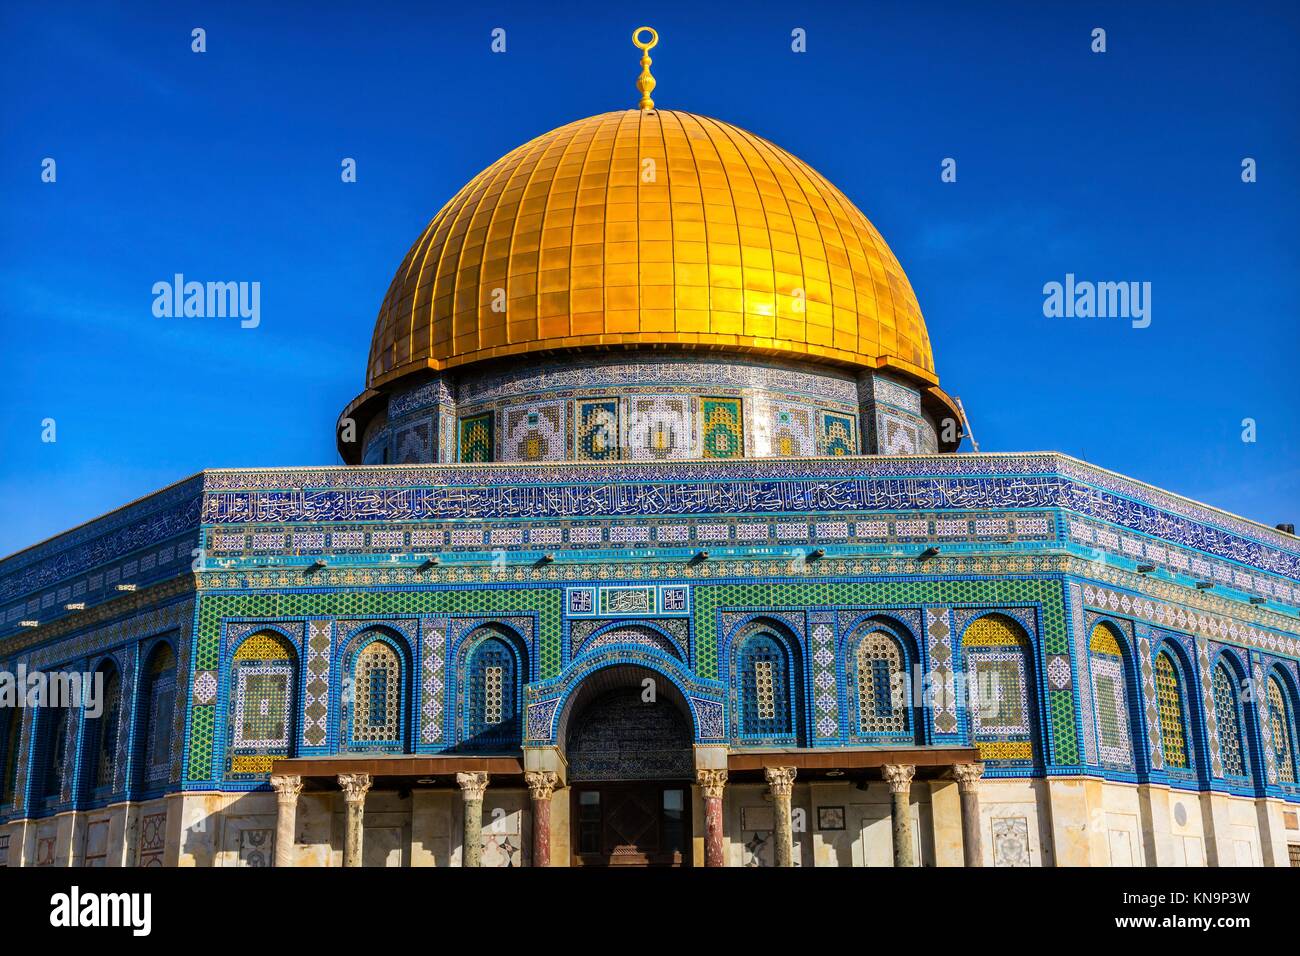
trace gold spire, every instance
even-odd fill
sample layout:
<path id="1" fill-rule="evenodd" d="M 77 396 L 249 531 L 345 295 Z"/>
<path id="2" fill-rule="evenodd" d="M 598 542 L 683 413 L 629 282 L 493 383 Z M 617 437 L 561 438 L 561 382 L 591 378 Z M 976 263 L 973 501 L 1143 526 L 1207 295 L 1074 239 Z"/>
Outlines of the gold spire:
<path id="1" fill-rule="evenodd" d="M 642 93 L 639 106 L 642 111 L 652 111 L 654 107 L 654 102 L 650 95 L 657 83 L 650 72 L 651 58 L 647 52 L 658 44 L 658 34 L 652 27 L 642 26 L 635 30 L 632 37 L 634 45 L 643 52 L 640 62 L 641 72 L 636 84 L 637 88 Z M 639 39 L 643 32 L 649 32 L 650 38 L 647 42 Z"/>

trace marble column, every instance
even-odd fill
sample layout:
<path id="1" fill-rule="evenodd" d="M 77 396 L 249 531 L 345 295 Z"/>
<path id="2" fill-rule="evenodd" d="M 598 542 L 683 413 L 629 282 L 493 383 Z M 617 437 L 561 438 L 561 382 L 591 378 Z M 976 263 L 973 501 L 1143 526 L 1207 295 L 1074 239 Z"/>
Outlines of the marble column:
<path id="1" fill-rule="evenodd" d="M 724 867 L 723 840 L 723 809 L 722 798 L 727 779 L 727 771 L 723 769 L 697 769 L 697 782 L 701 788 L 705 807 L 705 833 L 704 854 L 706 867 Z"/>
<path id="2" fill-rule="evenodd" d="M 481 867 L 482 845 L 482 822 L 484 794 L 489 782 L 489 774 L 485 772 L 460 773 L 456 775 L 457 782 L 461 789 L 464 803 L 463 826 L 462 867 Z"/>
<path id="3" fill-rule="evenodd" d="M 892 797 L 892 814 L 894 866 L 899 867 L 912 867 L 916 865 L 914 850 L 909 796 L 911 783 L 916 766 L 908 765 L 887 764 L 882 766 L 882 773 L 889 786 Z"/>
<path id="4" fill-rule="evenodd" d="M 551 836 L 551 803 L 553 792 L 558 782 L 559 776 L 556 771 L 526 771 L 524 777 L 530 792 L 532 813 L 532 867 L 550 867 Z"/>
<path id="5" fill-rule="evenodd" d="M 774 818 L 775 862 L 776 867 L 793 867 L 793 841 L 791 811 L 791 799 L 794 781 L 797 774 L 797 767 L 764 767 L 764 773 L 772 797 Z"/>
<path id="6" fill-rule="evenodd" d="M 968 867 L 983 867 L 983 857 L 979 797 L 979 782 L 984 770 L 983 763 L 955 765 L 952 769 L 952 775 L 958 785 L 960 804 L 964 865 Z"/>
<path id="7" fill-rule="evenodd" d="M 291 867 L 295 864 L 296 816 L 298 797 L 303 788 L 302 777 L 297 775 L 271 775 L 270 783 L 277 796 L 277 818 L 275 840 L 274 867 Z"/>
<path id="8" fill-rule="evenodd" d="M 372 785 L 372 776 L 367 773 L 338 774 L 339 787 L 343 790 L 346 807 L 346 827 L 344 853 L 344 867 L 360 867 L 362 863 L 365 798 Z"/>

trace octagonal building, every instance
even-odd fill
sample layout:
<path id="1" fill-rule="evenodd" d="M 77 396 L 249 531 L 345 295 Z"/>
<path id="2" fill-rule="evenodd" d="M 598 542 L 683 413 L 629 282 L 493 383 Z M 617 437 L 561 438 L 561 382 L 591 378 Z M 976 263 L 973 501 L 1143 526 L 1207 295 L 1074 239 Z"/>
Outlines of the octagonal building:
<path id="1" fill-rule="evenodd" d="M 344 466 L 205 471 L 0 562 L 0 670 L 9 675 L 86 675 L 103 706 L 57 706 L 52 697 L 0 710 L 0 865 L 497 866 L 1294 865 L 1300 855 L 1297 713 L 1300 709 L 1300 542 L 1289 535 L 1056 453 L 957 454 L 964 417 L 942 387 L 916 292 L 883 237 L 850 199 L 799 157 L 724 121 L 654 106 L 643 74 L 641 107 L 581 119 L 526 142 L 473 177 L 437 212 L 399 264 L 376 318 L 361 391 L 334 424 Z"/>

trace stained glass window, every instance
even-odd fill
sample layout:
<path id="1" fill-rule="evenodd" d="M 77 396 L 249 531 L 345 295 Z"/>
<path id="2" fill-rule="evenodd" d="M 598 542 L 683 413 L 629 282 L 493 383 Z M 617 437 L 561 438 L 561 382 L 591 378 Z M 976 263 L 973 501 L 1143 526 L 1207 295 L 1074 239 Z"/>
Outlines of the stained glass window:
<path id="1" fill-rule="evenodd" d="M 352 741 L 360 743 L 396 742 L 400 735 L 401 680 L 401 663 L 396 651 L 384 641 L 376 639 L 370 642 L 357 656 L 354 671 L 354 689 L 352 728 Z"/>
<path id="2" fill-rule="evenodd" d="M 496 637 L 490 637 L 481 641 L 471 652 L 468 664 L 468 736 L 477 743 L 507 743 L 515 741 L 519 735 L 519 709 L 517 705 L 517 675 L 515 654 L 505 641 Z"/>
<path id="3" fill-rule="evenodd" d="M 1276 677 L 1271 676 L 1267 679 L 1266 699 L 1278 777 L 1281 782 L 1294 784 L 1297 780 L 1293 714 L 1281 685 Z"/>
<path id="4" fill-rule="evenodd" d="M 1190 765 L 1186 737 L 1184 712 L 1179 675 L 1175 665 L 1167 652 L 1157 654 L 1155 665 L 1155 677 L 1158 717 L 1161 735 L 1162 752 L 1165 765 L 1170 768 L 1187 769 Z"/>
<path id="5" fill-rule="evenodd" d="M 1226 665 L 1221 663 L 1215 667 L 1212 680 L 1213 699 L 1221 759 L 1224 775 L 1240 777 L 1245 775 L 1240 721 L 1235 682 Z"/>
<path id="6" fill-rule="evenodd" d="M 873 631 L 862 638 L 857 649 L 857 686 L 859 725 L 860 733 L 899 733 L 908 730 L 908 707 L 895 705 L 894 694 L 905 672 L 905 658 L 899 643 L 890 635 L 882 631 Z"/>
<path id="7" fill-rule="evenodd" d="M 741 730 L 742 735 L 767 737 L 794 734 L 793 723 L 787 688 L 789 665 L 785 648 L 771 635 L 759 633 L 744 639 L 739 652 L 739 682 Z"/>

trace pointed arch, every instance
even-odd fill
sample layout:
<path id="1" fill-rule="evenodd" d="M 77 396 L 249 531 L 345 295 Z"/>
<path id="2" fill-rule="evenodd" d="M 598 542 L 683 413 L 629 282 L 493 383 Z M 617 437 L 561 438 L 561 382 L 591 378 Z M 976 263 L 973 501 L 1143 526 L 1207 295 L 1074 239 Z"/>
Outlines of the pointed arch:
<path id="1" fill-rule="evenodd" d="M 1243 782 L 1249 777 L 1252 767 L 1247 741 L 1247 717 L 1239 688 L 1243 686 L 1245 671 L 1229 652 L 1223 650 L 1214 663 L 1211 673 L 1211 701 L 1214 711 L 1221 778 Z"/>
<path id="2" fill-rule="evenodd" d="M 522 737 L 523 676 L 528 672 L 526 650 L 518 635 L 503 626 L 489 624 L 472 631 L 465 643 L 463 678 L 463 744 L 474 749 L 512 749 L 520 745 Z"/>
<path id="3" fill-rule="evenodd" d="M 386 628 L 370 627 L 361 631 L 353 638 L 351 652 L 344 658 L 350 681 L 350 694 L 344 695 L 340 712 L 342 725 L 340 739 L 345 750 L 377 750 L 387 752 L 404 752 L 407 747 L 409 724 L 407 712 L 410 698 L 410 652 L 403 638 Z"/>
<path id="4" fill-rule="evenodd" d="M 1021 624 L 1009 616 L 993 612 L 974 619 L 966 626 L 961 642 L 966 665 L 968 692 L 968 709 L 971 737 L 984 760 L 1030 762 L 1038 759 L 1035 745 L 1036 721 L 1031 643 Z"/>
<path id="5" fill-rule="evenodd" d="M 298 673 L 298 655 L 293 643 L 279 631 L 267 629 L 245 637 L 232 655 L 229 679 L 229 724 L 227 734 L 227 773 L 234 779 L 264 776 L 269 773 L 274 759 L 292 756 L 295 736 L 293 724 Z"/>
<path id="6" fill-rule="evenodd" d="M 1122 771 L 1137 771 L 1136 729 L 1140 726 L 1140 711 L 1137 707 L 1130 677 L 1133 661 L 1126 635 L 1111 621 L 1096 621 L 1090 634 L 1088 660 L 1094 704 L 1093 710 L 1100 763 L 1104 768 Z"/>
<path id="7" fill-rule="evenodd" d="M 41 707 L 39 715 L 40 731 L 38 738 L 40 742 L 35 780 L 32 788 L 33 804 L 39 807 L 50 807 L 59 803 L 65 788 L 66 776 L 69 771 L 71 742 L 74 732 L 75 711 L 73 707 L 45 705 Z"/>
<path id="8" fill-rule="evenodd" d="M 919 742 L 919 730 L 924 724 L 911 692 L 910 675 L 918 658 L 915 645 L 909 633 L 891 619 L 871 618 L 859 625 L 845 643 L 845 658 L 850 690 L 850 725 L 854 737 L 875 742 Z"/>
<path id="9" fill-rule="evenodd" d="M 177 660 L 174 649 L 168 640 L 159 640 L 149 650 L 140 684 L 140 731 L 138 735 L 137 786 L 145 792 L 161 790 L 169 782 L 177 687 Z"/>
<path id="10" fill-rule="evenodd" d="M 732 644 L 732 699 L 736 734 L 741 744 L 797 745 L 800 731 L 800 712 L 801 668 L 797 642 L 787 629 L 768 619 L 760 618 L 746 624 Z"/>
<path id="11" fill-rule="evenodd" d="M 1295 696 L 1289 682 L 1276 669 L 1266 674 L 1264 690 L 1264 708 L 1271 735 L 1278 783 L 1294 785 L 1300 778 L 1300 760 L 1297 756 L 1297 718 Z"/>
<path id="12" fill-rule="evenodd" d="M 1190 770 L 1194 768 L 1194 752 L 1188 717 L 1186 669 L 1180 655 L 1176 654 L 1167 643 L 1156 652 L 1154 664 L 1157 718 L 1160 735 L 1161 753 L 1166 770 Z"/>
<path id="13" fill-rule="evenodd" d="M 95 680 L 100 681 L 102 702 L 97 716 L 87 716 L 84 725 L 82 759 L 84 792 L 94 801 L 104 800 L 113 792 L 118 766 L 122 687 L 121 673 L 113 658 L 106 658 L 95 671 Z"/>

